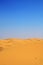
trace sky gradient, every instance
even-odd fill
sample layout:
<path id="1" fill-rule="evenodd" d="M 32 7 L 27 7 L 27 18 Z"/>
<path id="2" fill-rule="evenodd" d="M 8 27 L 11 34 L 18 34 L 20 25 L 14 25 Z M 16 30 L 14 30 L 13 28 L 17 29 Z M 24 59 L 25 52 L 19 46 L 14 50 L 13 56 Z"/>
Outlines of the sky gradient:
<path id="1" fill-rule="evenodd" d="M 9 38 L 43 38 L 43 0 L 0 0 L 0 39 Z"/>

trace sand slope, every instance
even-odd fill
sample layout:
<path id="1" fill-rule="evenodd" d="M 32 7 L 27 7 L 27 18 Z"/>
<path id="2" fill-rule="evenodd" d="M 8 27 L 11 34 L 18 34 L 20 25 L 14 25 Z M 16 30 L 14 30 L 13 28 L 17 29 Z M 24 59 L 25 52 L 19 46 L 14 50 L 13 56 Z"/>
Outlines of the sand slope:
<path id="1" fill-rule="evenodd" d="M 0 65 L 43 65 L 43 40 L 41 39 L 27 39 L 23 40 L 19 39 L 7 39 L 5 40 L 0 40 Z"/>

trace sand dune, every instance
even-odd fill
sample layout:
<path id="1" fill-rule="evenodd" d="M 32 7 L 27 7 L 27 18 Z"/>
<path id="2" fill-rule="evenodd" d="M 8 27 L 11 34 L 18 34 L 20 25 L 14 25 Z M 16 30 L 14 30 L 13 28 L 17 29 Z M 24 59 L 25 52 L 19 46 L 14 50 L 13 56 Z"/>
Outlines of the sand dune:
<path id="1" fill-rule="evenodd" d="M 0 40 L 0 65 L 43 65 L 43 39 L 39 39 L 33 38 L 35 39 L 23 39 L 25 40 L 21 39 L 10 39 Z"/>

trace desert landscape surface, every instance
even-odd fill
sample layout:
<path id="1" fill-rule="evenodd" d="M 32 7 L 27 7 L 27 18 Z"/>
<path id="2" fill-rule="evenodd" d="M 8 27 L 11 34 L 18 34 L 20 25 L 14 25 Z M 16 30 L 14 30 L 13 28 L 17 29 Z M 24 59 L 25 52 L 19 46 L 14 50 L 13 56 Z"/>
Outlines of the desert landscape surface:
<path id="1" fill-rule="evenodd" d="M 0 65 L 43 65 L 43 39 L 37 39 L 33 38 L 35 39 L 8 39 L 0 40 Z"/>

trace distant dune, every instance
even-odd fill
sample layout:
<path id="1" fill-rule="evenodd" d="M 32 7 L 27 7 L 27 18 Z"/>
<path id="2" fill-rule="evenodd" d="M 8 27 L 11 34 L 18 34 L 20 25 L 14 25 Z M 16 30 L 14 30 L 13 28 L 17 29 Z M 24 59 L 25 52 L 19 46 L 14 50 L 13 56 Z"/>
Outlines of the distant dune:
<path id="1" fill-rule="evenodd" d="M 0 40 L 0 65 L 43 65 L 43 39 L 31 38 L 33 39 L 15 39 L 11 38 L 13 39 L 8 39 Z"/>

